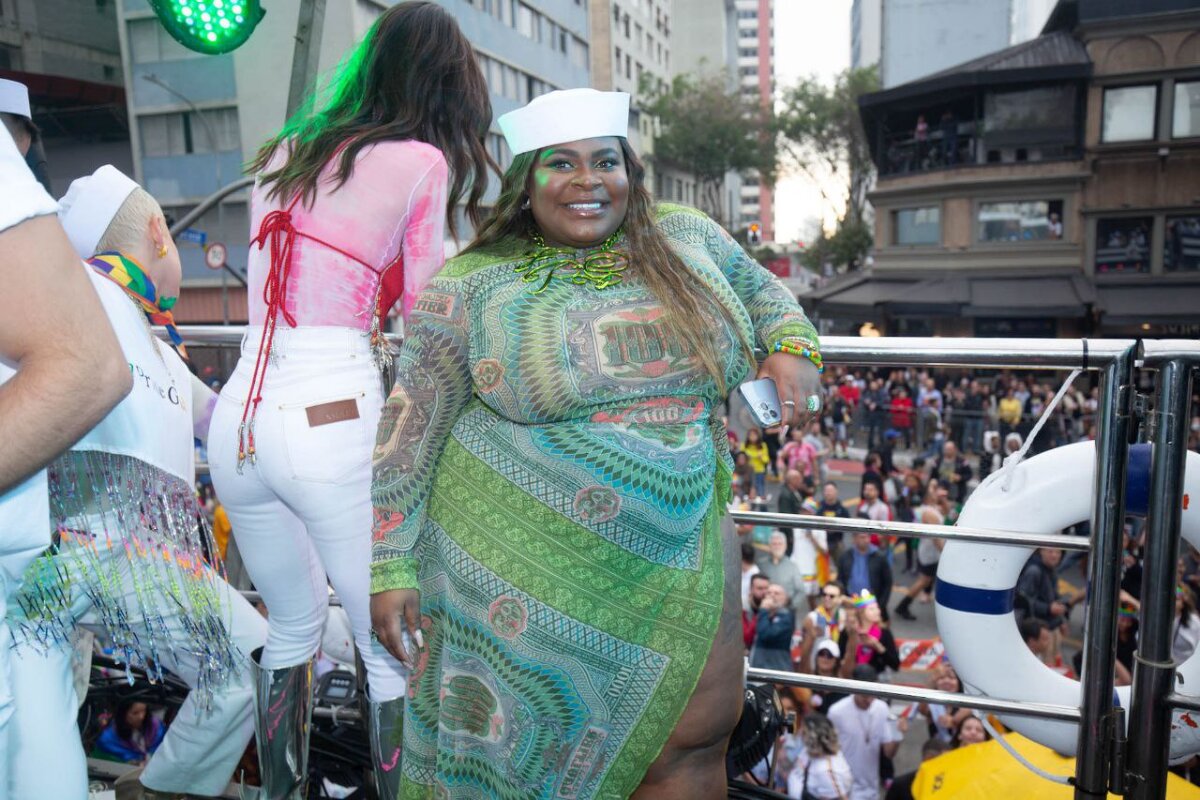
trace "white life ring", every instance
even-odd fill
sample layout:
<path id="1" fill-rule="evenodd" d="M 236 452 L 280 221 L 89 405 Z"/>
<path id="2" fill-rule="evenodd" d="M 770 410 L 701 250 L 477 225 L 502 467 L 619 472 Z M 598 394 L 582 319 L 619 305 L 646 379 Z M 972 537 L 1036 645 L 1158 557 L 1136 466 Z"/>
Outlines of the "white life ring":
<path id="1" fill-rule="evenodd" d="M 950 541 L 941 555 L 937 574 L 936 621 L 948 656 L 968 692 L 990 697 L 1077 706 L 1081 700 L 1081 683 L 1059 674 L 1036 658 L 1020 638 L 1013 611 L 1015 586 L 1032 549 Z M 1082 442 L 1050 450 L 1018 464 L 1009 491 L 1003 490 L 1004 474 L 995 472 L 976 489 L 960 513 L 959 525 L 1052 535 L 1089 518 L 1092 504 L 1096 457 L 1094 443 Z M 1074 723 L 1002 715 L 1004 724 L 1066 756 L 1076 755 L 1077 727 Z M 1181 532 L 1185 540 L 1200 549 L 1200 453 L 1187 453 Z M 1149 491 L 1149 445 L 1131 447 L 1126 494 L 1127 514 L 1145 514 Z M 1200 727 L 1188 712 L 1175 712 L 1172 722 L 1170 760 L 1174 764 L 1200 752 Z M 1178 667 L 1179 689 L 1191 694 L 1200 686 L 1200 654 L 1199 650 Z M 1114 690 L 1114 703 L 1129 708 L 1130 686 Z"/>

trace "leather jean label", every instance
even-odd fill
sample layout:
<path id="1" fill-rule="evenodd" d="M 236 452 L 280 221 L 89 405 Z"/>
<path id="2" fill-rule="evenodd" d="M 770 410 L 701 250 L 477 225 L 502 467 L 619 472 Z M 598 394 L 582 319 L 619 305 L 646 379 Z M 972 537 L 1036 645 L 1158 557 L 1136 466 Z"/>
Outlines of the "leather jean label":
<path id="1" fill-rule="evenodd" d="M 306 407 L 306 411 L 309 427 L 315 427 L 360 418 L 356 399 L 347 399 Z"/>

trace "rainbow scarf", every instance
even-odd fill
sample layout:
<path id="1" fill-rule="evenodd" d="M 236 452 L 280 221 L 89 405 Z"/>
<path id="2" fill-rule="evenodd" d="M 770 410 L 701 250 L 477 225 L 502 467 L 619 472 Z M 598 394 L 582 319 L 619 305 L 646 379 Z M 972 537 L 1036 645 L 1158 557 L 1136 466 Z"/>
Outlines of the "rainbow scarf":
<path id="1" fill-rule="evenodd" d="M 174 297 L 159 298 L 154 283 L 138 263 L 120 252 L 110 251 L 97 254 L 86 261 L 88 265 L 120 286 L 132 298 L 137 302 L 151 324 L 164 326 L 173 346 L 180 356 L 186 360 L 188 356 L 170 310 L 178 300 Z"/>

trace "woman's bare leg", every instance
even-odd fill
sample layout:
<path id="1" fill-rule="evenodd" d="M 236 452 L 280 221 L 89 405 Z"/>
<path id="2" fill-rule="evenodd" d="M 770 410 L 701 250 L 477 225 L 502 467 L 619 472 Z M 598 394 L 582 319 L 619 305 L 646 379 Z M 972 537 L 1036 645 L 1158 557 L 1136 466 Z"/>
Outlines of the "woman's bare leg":
<path id="1" fill-rule="evenodd" d="M 720 624 L 704 670 L 676 728 L 657 759 L 650 767 L 631 800 L 715 800 L 727 797 L 725 757 L 729 738 L 740 717 L 744 694 L 744 647 L 741 636 L 739 555 L 735 536 L 725 534 L 725 600 Z"/>

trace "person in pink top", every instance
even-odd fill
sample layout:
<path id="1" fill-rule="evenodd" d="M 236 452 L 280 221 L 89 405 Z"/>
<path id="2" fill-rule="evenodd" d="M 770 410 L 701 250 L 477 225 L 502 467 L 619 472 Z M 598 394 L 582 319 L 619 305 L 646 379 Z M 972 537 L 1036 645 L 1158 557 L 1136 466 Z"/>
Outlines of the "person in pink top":
<path id="1" fill-rule="evenodd" d="M 493 164 L 484 145 L 492 114 L 487 87 L 471 46 L 451 16 L 435 3 L 421 0 L 396 4 L 383 14 L 335 74 L 323 108 L 314 99 L 260 150 L 251 167 L 258 177 L 251 198 L 252 241 L 248 263 L 250 319 L 238 365 L 223 390 L 213 417 L 209 441 L 209 466 L 244 563 L 270 614 L 266 646 L 252 654 L 256 675 L 256 726 L 265 798 L 301 797 L 305 781 L 313 663 L 325 623 L 331 583 L 348 615 L 367 672 L 372 754 L 379 796 L 397 796 L 401 726 L 409 666 L 396 660 L 375 640 L 369 616 L 372 452 L 392 358 L 382 332 L 393 308 L 406 316 L 426 283 L 443 265 L 443 240 L 460 200 L 475 223 Z"/>
<path id="2" fill-rule="evenodd" d="M 778 473 L 783 475 L 790 470 L 798 470 L 805 479 L 815 479 L 817 467 L 817 451 L 810 443 L 805 441 L 803 428 L 797 427 L 789 430 L 789 441 L 780 449 L 777 460 Z"/>

